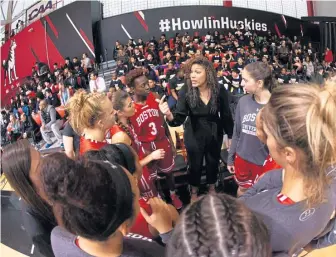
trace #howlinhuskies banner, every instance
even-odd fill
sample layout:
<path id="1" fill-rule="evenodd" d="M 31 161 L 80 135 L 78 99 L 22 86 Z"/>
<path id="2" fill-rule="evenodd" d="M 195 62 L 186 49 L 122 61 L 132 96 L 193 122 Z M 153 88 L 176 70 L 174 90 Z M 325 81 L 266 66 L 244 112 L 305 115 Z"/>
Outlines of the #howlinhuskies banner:
<path id="1" fill-rule="evenodd" d="M 305 36 L 316 34 L 316 30 L 317 26 L 300 20 L 279 14 L 242 8 L 214 6 L 179 6 L 145 10 L 115 16 L 102 20 L 99 26 L 100 30 L 101 50 L 107 49 L 108 59 L 112 59 L 112 50 L 117 39 L 122 43 L 126 43 L 131 38 L 136 40 L 140 38 L 146 41 L 155 36 L 157 40 L 161 34 L 165 33 L 167 37 L 171 37 L 178 33 L 183 33 L 187 32 L 191 35 L 198 31 L 202 35 L 206 35 L 207 32 L 217 30 L 223 33 L 234 30 L 237 28 L 246 29 L 259 35 L 266 35 L 267 31 L 269 30 L 276 34 L 277 30 L 281 33 L 288 36 L 301 35 L 301 24 L 303 27 L 303 32 Z M 312 30 L 312 25 L 316 28 Z"/>

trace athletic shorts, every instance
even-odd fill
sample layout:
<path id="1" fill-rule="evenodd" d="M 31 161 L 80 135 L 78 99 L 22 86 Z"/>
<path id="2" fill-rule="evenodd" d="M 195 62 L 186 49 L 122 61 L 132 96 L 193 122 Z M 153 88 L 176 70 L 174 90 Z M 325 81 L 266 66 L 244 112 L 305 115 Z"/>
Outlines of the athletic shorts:
<path id="1" fill-rule="evenodd" d="M 131 229 L 130 228 L 130 232 L 144 236 L 150 239 L 153 239 L 153 235 L 150 233 L 147 222 L 141 213 L 142 212 L 139 212 Z M 143 208 L 150 216 L 152 213 L 152 211 L 150 206 L 144 199 L 140 198 L 139 200 L 139 204 L 141 208 Z"/>
<path id="2" fill-rule="evenodd" d="M 163 149 L 165 152 L 165 156 L 163 159 L 154 161 L 150 163 L 149 162 L 148 168 L 152 171 L 154 171 L 166 173 L 170 173 L 173 168 L 175 164 L 174 162 L 174 158 L 171 145 L 169 140 L 167 139 L 169 138 L 164 138 L 163 140 L 151 142 L 142 142 L 142 145 L 145 151 L 149 153 L 159 149 Z"/>
<path id="3" fill-rule="evenodd" d="M 153 198 L 154 197 L 158 197 L 158 191 L 156 185 L 157 175 L 156 171 L 154 172 L 153 172 L 146 166 L 144 167 L 143 168 L 143 173 L 140 179 L 138 179 L 138 185 L 140 193 L 140 196 L 145 199 Z"/>
<path id="4" fill-rule="evenodd" d="M 243 188 L 250 188 L 255 182 L 264 172 L 264 167 L 260 165 L 260 166 L 249 162 L 243 159 L 238 155 L 236 153 L 234 165 L 235 169 L 235 173 L 234 177 L 238 185 Z"/>

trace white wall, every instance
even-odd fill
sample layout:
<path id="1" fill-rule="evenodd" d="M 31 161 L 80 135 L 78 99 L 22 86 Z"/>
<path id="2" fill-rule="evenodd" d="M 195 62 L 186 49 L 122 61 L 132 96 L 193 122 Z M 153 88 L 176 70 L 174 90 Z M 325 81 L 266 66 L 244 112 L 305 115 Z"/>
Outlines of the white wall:
<path id="1" fill-rule="evenodd" d="M 100 0 L 104 5 L 103 9 L 104 13 L 104 17 L 108 17 L 124 13 L 155 8 L 176 6 L 191 5 L 214 5 L 223 6 L 223 0 Z M 301 16 L 307 16 L 307 5 L 306 0 L 232 0 L 233 7 L 238 7 L 254 9 L 278 13 L 298 18 L 301 18 Z"/>
<path id="2" fill-rule="evenodd" d="M 332 17 L 336 17 L 336 1 L 315 1 L 314 3 L 313 1 L 314 7 L 314 16 L 323 16 Z"/>

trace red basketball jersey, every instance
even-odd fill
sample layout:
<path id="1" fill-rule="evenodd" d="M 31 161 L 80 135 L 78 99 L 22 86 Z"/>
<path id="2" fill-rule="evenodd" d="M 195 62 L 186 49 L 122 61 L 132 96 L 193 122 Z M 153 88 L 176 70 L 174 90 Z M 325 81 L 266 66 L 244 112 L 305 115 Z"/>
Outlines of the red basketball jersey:
<path id="1" fill-rule="evenodd" d="M 164 139 L 166 136 L 162 118 L 160 114 L 159 106 L 153 93 L 150 92 L 147 98 L 145 105 L 135 103 L 135 110 L 136 108 L 135 114 L 130 119 L 133 126 L 134 130 L 137 135 L 140 142 L 149 142 L 158 141 Z"/>
<path id="2" fill-rule="evenodd" d="M 130 124 L 128 127 L 128 129 L 131 135 L 131 146 L 135 151 L 138 155 L 140 160 L 147 156 L 146 155 L 141 143 L 138 139 L 137 135 L 136 134 L 132 125 Z M 116 134 L 119 132 L 123 132 L 126 133 L 123 129 L 116 124 L 109 130 L 111 138 Z"/>
<path id="3" fill-rule="evenodd" d="M 267 158 L 265 161 L 263 166 L 264 172 L 270 171 L 275 169 L 279 169 L 282 168 L 280 165 L 279 166 L 269 154 Z"/>
<path id="4" fill-rule="evenodd" d="M 80 138 L 80 155 L 82 155 L 86 152 L 92 150 L 99 150 L 104 146 L 108 143 L 106 141 L 102 142 L 97 141 L 88 139 L 85 139 L 82 135 Z"/>

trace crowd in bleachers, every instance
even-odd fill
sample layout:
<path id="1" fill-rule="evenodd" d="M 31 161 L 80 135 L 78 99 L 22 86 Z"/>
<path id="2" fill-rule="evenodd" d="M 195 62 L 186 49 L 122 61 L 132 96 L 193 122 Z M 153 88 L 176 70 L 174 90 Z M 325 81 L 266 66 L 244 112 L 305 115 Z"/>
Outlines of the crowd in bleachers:
<path id="1" fill-rule="evenodd" d="M 223 86 L 234 95 L 244 94 L 244 90 L 241 84 L 242 79 L 241 72 L 245 65 L 257 61 L 261 61 L 267 63 L 273 71 L 273 75 L 279 84 L 286 84 L 304 82 L 314 82 L 322 85 L 328 77 L 335 79 L 335 62 L 331 50 L 327 47 L 323 53 L 314 48 L 311 43 L 303 44 L 297 36 L 292 39 L 284 36 L 280 38 L 269 31 L 267 36 L 259 36 L 254 32 L 237 30 L 233 33 L 221 34 L 217 31 L 202 36 L 197 33 L 192 36 L 187 33 L 183 35 L 176 33 L 176 37 L 167 39 L 163 33 L 159 40 L 153 38 L 146 42 L 141 39 L 137 41 L 130 39 L 126 45 L 116 42 L 112 55 L 117 62 L 116 72 L 112 76 L 112 81 L 106 86 L 103 78 L 99 78 L 97 72 L 89 75 L 94 66 L 92 62 L 85 53 L 79 62 L 78 57 L 66 58 L 64 64 L 54 64 L 52 68 L 43 63 L 37 63 L 32 69 L 32 76 L 20 87 L 20 91 L 15 98 L 11 99 L 11 105 L 3 109 L 2 130 L 2 141 L 7 142 L 12 142 L 21 137 L 27 135 L 25 128 L 37 127 L 35 123 L 41 125 L 40 119 L 37 114 L 39 109 L 39 100 L 46 99 L 48 103 L 56 108 L 60 106 L 65 106 L 71 96 L 79 88 L 84 88 L 93 91 L 93 87 L 100 85 L 102 91 L 129 90 L 125 82 L 125 75 L 131 70 L 141 67 L 149 80 L 151 90 L 161 95 L 166 94 L 168 98 L 169 106 L 173 107 L 176 103 L 178 95 L 184 80 L 183 64 L 189 59 L 202 55 L 207 57 L 213 64 L 217 72 L 218 83 Z M 20 116 L 24 112 L 30 125 L 23 125 Z M 61 107 L 61 116 L 65 115 Z M 8 119 L 12 113 L 12 122 Z"/>

